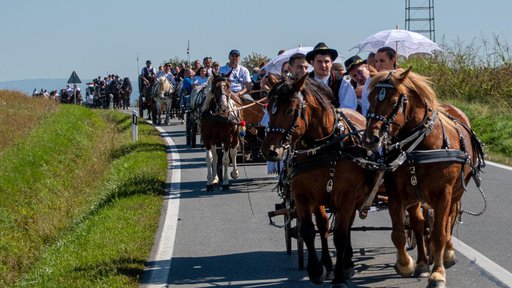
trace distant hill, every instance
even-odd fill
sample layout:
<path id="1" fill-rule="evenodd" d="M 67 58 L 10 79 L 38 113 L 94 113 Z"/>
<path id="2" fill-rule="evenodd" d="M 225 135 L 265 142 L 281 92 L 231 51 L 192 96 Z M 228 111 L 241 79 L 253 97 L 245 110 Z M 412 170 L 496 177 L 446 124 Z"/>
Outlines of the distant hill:
<path id="1" fill-rule="evenodd" d="M 33 90 L 36 89 L 39 91 L 42 89 L 45 89 L 49 91 L 62 89 L 66 87 L 68 78 L 64 78 L 60 79 L 33 79 L 17 80 L 0 82 L 0 90 L 13 90 L 32 95 Z M 131 97 L 132 101 L 137 98 L 138 94 L 138 83 L 130 78 L 133 88 L 133 92 Z M 86 85 L 85 83 L 93 81 L 91 79 L 81 79 L 83 83 L 78 85 L 82 91 L 85 91 Z"/>

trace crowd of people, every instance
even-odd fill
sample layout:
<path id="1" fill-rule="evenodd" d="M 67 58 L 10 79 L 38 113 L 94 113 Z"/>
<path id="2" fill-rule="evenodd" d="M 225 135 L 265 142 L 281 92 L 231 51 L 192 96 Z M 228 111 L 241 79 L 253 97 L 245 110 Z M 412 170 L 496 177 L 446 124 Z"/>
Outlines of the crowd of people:
<path id="1" fill-rule="evenodd" d="M 337 50 L 330 48 L 324 43 L 320 42 L 309 53 L 297 53 L 291 56 L 282 64 L 280 77 L 287 77 L 293 79 L 304 77 L 305 75 L 329 87 L 332 93 L 331 103 L 337 108 L 347 108 L 356 110 L 365 115 L 368 109 L 368 93 L 367 88 L 370 76 L 370 66 L 379 71 L 396 69 L 396 51 L 389 47 L 380 48 L 376 53 L 370 53 L 366 59 L 362 59 L 358 54 L 347 59 L 343 64 L 333 62 L 338 56 Z M 213 73 L 229 75 L 230 89 L 234 96 L 240 96 L 248 93 L 255 87 L 267 92 L 271 89 L 268 84 L 268 73 L 264 69 L 266 63 L 262 63 L 251 72 L 240 63 L 241 55 L 239 50 L 233 48 L 228 55 L 228 62 L 222 68 L 218 61 L 212 61 L 212 57 L 204 57 L 202 63 L 198 60 L 193 61 L 192 65 L 180 64 L 174 67 L 171 63 L 165 63 L 156 70 L 149 59 L 146 63 L 146 67 L 142 68 L 139 79 L 139 92 L 142 93 L 143 87 L 147 85 L 152 78 L 165 77 L 173 84 L 181 83 L 186 95 L 190 95 L 193 88 L 205 86 L 209 76 Z M 282 54 L 286 50 L 279 50 L 278 55 Z M 266 125 L 264 117 L 261 124 Z"/>

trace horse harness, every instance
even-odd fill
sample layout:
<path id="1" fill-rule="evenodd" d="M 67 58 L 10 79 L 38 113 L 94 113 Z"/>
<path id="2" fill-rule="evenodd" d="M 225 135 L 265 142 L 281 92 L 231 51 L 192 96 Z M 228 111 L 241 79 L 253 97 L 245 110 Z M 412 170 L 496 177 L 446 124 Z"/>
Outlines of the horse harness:
<path id="1" fill-rule="evenodd" d="M 441 118 L 437 117 L 437 111 L 433 110 L 426 105 L 425 114 L 422 121 L 417 127 L 412 130 L 411 134 L 402 140 L 388 146 L 388 133 L 391 124 L 401 126 L 395 120 L 399 112 L 405 113 L 407 102 L 407 95 L 401 92 L 398 102 L 395 104 L 389 117 L 378 114 L 374 112 L 368 113 L 367 117 L 368 121 L 372 119 L 383 122 L 383 137 L 385 138 L 382 156 L 377 163 L 366 160 L 358 161 L 363 168 L 375 170 L 388 171 L 394 171 L 406 161 L 409 165 L 410 179 L 410 183 L 415 190 L 420 201 L 424 202 L 418 186 L 418 179 L 416 173 L 416 166 L 419 164 L 449 162 L 454 162 L 459 163 L 463 166 L 469 164 L 471 168 L 473 178 L 484 199 L 484 208 L 482 212 L 478 213 L 465 212 L 474 215 L 482 215 L 486 208 L 485 196 L 480 188 L 480 171 L 485 166 L 483 149 L 480 141 L 472 130 L 472 129 L 452 116 L 444 112 L 442 113 L 455 124 L 460 125 L 470 134 L 471 141 L 477 152 L 477 166 L 473 165 L 467 150 L 467 146 L 462 135 L 457 126 L 454 126 L 459 138 L 460 149 L 450 149 L 451 144 L 446 134 L 445 125 Z M 422 140 L 432 132 L 436 120 L 439 120 L 443 136 L 443 145 L 442 149 L 429 150 L 415 150 Z M 378 83 L 373 87 L 381 88 L 376 100 L 383 101 L 386 96 L 387 88 L 396 89 L 396 87 L 388 81 L 394 71 L 391 71 L 383 83 Z M 461 170 L 461 181 L 465 191 L 464 170 L 462 166 Z M 368 203 L 375 195 L 370 195 L 364 205 L 369 207 Z M 374 185 L 380 185 L 379 182 Z M 402 149 L 407 146 L 406 150 Z"/>
<path id="2" fill-rule="evenodd" d="M 330 195 L 334 186 L 335 167 L 338 160 L 353 159 L 362 154 L 358 145 L 354 145 L 344 147 L 344 139 L 348 137 L 357 138 L 352 142 L 357 143 L 361 137 L 360 133 L 346 115 L 339 109 L 333 108 L 335 117 L 335 121 L 332 131 L 326 136 L 320 139 L 302 139 L 298 144 L 306 149 L 297 150 L 296 147 L 291 148 L 290 140 L 293 133 L 299 126 L 298 121 L 299 118 L 303 120 L 307 128 L 308 124 L 305 118 L 306 106 L 304 99 L 304 95 L 299 90 L 297 98 L 299 101 L 299 106 L 293 118 L 292 125 L 287 129 L 268 126 L 265 130 L 266 133 L 274 133 L 283 134 L 283 139 L 280 144 L 284 148 L 291 151 L 286 160 L 285 178 L 287 183 L 297 175 L 316 169 L 325 167 L 327 162 L 329 166 L 329 178 L 326 184 L 326 192 Z M 276 98 L 273 104 L 271 110 L 273 114 L 277 113 L 278 107 Z"/>

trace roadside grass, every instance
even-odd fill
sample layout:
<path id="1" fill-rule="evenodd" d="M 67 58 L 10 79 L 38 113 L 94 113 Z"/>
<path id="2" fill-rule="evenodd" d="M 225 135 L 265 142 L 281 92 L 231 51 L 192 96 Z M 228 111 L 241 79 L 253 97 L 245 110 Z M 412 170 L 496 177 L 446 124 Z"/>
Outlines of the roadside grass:
<path id="1" fill-rule="evenodd" d="M 4 149 L 0 162 L 0 264 L 0 286 L 17 287 L 117 287 L 138 286 L 144 263 L 150 252 L 157 227 L 164 190 L 166 165 L 165 146 L 153 127 L 144 123 L 139 123 L 139 142 L 131 143 L 131 116 L 117 112 L 97 111 L 69 105 L 60 105 L 56 110 L 48 115 L 29 133 Z"/>
<path id="2" fill-rule="evenodd" d="M 0 157 L 1 157 L 3 149 L 13 144 L 18 139 L 22 137 L 38 125 L 39 122 L 52 115 L 57 110 L 58 104 L 54 101 L 41 98 L 31 98 L 24 94 L 19 92 L 4 90 L 0 90 L 0 124 L 0 136 Z"/>

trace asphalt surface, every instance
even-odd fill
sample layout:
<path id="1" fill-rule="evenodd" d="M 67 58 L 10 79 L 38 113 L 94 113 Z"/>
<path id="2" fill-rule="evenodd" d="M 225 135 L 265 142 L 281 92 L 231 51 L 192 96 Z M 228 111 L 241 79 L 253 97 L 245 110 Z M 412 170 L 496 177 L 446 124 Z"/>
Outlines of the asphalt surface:
<path id="1" fill-rule="evenodd" d="M 157 233 L 155 244 L 172 246 L 159 256 L 156 248 L 149 262 L 153 269 L 154 276 L 143 279 L 143 286 L 156 287 L 329 287 L 330 283 L 316 285 L 309 282 L 305 270 L 298 270 L 297 243 L 293 242 L 291 255 L 286 254 L 284 230 L 269 225 L 268 212 L 274 209 L 274 204 L 282 202 L 274 189 L 277 182 L 274 175 L 267 175 L 265 163 L 249 164 L 239 163 L 240 179 L 231 180 L 232 186 L 227 192 L 217 189 L 206 193 L 205 149 L 186 147 L 184 127 L 179 121 L 174 121 L 170 126 L 166 126 L 163 135 L 172 138 L 173 147 L 168 147 L 180 161 L 170 160 L 169 174 L 180 183 L 169 183 L 170 197 L 174 204 L 168 206 L 162 211 L 173 210 L 177 223 L 166 223 L 166 227 L 172 226 L 173 232 L 170 240 L 166 228 Z M 462 252 L 456 252 L 458 263 L 447 270 L 447 287 L 510 287 L 512 264 L 512 241 L 510 235 L 509 212 L 512 202 L 509 188 L 512 183 L 512 170 L 488 165 L 483 176 L 482 186 L 487 196 L 488 207 L 483 216 L 477 217 L 465 215 L 453 234 L 459 241 L 456 245 Z M 351 287 L 427 287 L 427 279 L 403 278 L 397 275 L 393 268 L 395 260 L 395 249 L 390 239 L 390 231 L 355 231 L 352 235 L 356 273 L 351 282 Z M 356 219 L 355 227 L 390 227 L 388 211 L 374 211 L 364 220 Z M 484 202 L 475 186 L 470 186 L 463 199 L 463 208 L 479 212 Z M 458 244 L 467 244 L 481 254 L 471 254 L 469 249 Z M 329 248 L 335 258 L 335 251 L 331 239 Z M 277 224 L 282 224 L 282 217 L 275 217 Z M 488 265 L 482 258 L 489 260 L 492 265 Z M 411 256 L 416 257 L 415 251 L 410 251 Z"/>

